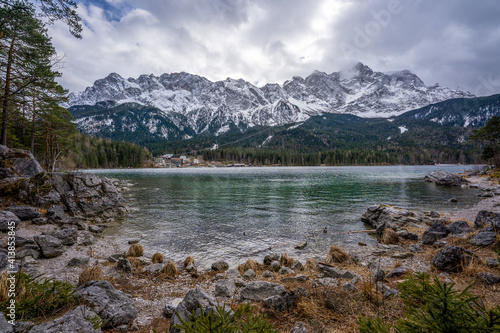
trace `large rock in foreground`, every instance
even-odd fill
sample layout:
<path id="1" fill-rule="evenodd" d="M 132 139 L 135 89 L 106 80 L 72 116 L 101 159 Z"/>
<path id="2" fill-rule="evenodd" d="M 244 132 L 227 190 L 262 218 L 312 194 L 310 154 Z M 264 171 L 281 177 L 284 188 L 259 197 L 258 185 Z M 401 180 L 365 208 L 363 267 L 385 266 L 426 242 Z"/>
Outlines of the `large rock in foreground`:
<path id="1" fill-rule="evenodd" d="M 91 281 L 77 288 L 75 295 L 78 299 L 88 306 L 96 313 L 97 313 L 104 323 L 103 328 L 115 327 L 120 325 L 127 324 L 133 319 L 137 318 L 137 309 L 132 299 L 121 291 L 117 290 L 107 281 Z"/>
<path id="2" fill-rule="evenodd" d="M 424 179 L 426 181 L 435 183 L 436 185 L 455 186 L 459 186 L 467 184 L 469 182 L 465 178 L 459 175 L 450 173 L 443 170 L 434 171 L 425 176 Z"/>
<path id="3" fill-rule="evenodd" d="M 101 329 L 94 329 L 93 325 L 91 321 L 99 322 L 99 318 L 97 314 L 83 305 L 81 305 L 59 318 L 49 322 L 35 326 L 28 332 L 33 333 L 72 333 L 77 332 L 94 333 L 98 333 L 102 332 Z"/>
<path id="4" fill-rule="evenodd" d="M 0 145 L 0 172 L 1 178 L 13 177 L 30 177 L 35 175 L 43 171 L 42 167 L 40 165 L 33 156 L 31 152 L 23 150 L 15 149 L 10 149 L 5 146 Z"/>
<path id="5" fill-rule="evenodd" d="M 366 223 L 371 225 L 376 228 L 381 228 L 388 227 L 396 230 L 410 223 L 420 224 L 425 223 L 429 224 L 438 220 L 419 212 L 415 212 L 400 208 L 388 205 L 373 205 L 368 207 L 366 212 L 361 216 L 361 220 Z"/>
<path id="6" fill-rule="evenodd" d="M 0 210 L 0 231 L 3 232 L 8 232 L 10 227 L 14 226 L 15 228 L 19 224 L 21 220 L 13 213 L 12 212 Z"/>
<path id="7" fill-rule="evenodd" d="M 174 314 L 171 319 L 169 333 L 179 333 L 182 331 L 173 327 L 176 325 L 180 325 L 181 321 L 179 317 L 184 321 L 188 321 L 192 316 L 191 312 L 194 311 L 200 312 L 200 306 L 203 312 L 206 316 L 212 309 L 215 313 L 215 307 L 217 303 L 216 299 L 197 288 L 188 291 L 183 300 L 179 304 L 175 310 L 179 315 Z"/>
<path id="8" fill-rule="evenodd" d="M 473 254 L 460 247 L 450 245 L 443 248 L 438 251 L 434 257 L 432 261 L 433 265 L 440 270 L 444 271 L 457 272 L 462 271 L 473 259 Z"/>

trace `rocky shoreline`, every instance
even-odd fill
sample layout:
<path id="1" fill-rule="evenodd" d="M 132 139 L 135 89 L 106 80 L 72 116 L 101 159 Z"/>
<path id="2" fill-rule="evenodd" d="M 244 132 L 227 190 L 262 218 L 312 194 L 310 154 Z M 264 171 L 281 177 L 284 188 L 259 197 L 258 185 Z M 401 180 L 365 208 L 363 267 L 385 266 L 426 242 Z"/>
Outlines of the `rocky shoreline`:
<path id="1" fill-rule="evenodd" d="M 139 253 L 130 256 L 130 251 L 139 240 L 120 241 L 111 236 L 103 236 L 102 232 L 109 224 L 126 216 L 127 209 L 120 182 L 83 173 L 46 174 L 29 153 L 0 146 L 0 244 L 6 245 L 0 252 L 0 270 L 10 269 L 8 261 L 9 225 L 16 224 L 16 269 L 21 269 L 33 277 L 41 280 L 49 278 L 68 282 L 77 287 L 76 294 L 81 305 L 59 318 L 52 318 L 46 323 L 18 323 L 14 327 L 6 322 L 9 318 L 0 316 L 0 328 L 8 332 L 60 332 L 69 321 L 74 332 L 76 326 L 87 332 L 150 332 L 153 328 L 160 332 L 176 321 L 175 310 L 185 320 L 200 304 L 206 312 L 217 304 L 229 304 L 233 306 L 247 302 L 253 303 L 258 311 L 267 313 L 281 332 L 316 332 L 321 324 L 307 318 L 305 304 L 322 292 L 335 290 L 347 296 L 362 293 L 367 287 L 372 288 L 389 303 L 398 297 L 398 281 L 413 272 L 430 272 L 445 281 L 473 281 L 482 287 L 489 302 L 499 304 L 497 287 L 500 282 L 500 271 L 498 260 L 493 250 L 500 240 L 500 186 L 481 176 L 460 176 L 443 173 L 431 173 L 426 179 L 439 185 L 480 188 L 482 200 L 472 208 L 456 212 L 417 212 L 386 205 L 370 206 L 360 219 L 374 228 L 374 235 L 381 242 L 375 246 L 361 245 L 347 254 L 333 245 L 323 261 L 312 259 L 300 262 L 282 253 L 269 254 L 259 262 L 250 260 L 237 267 L 230 267 L 224 261 L 215 263 L 207 270 L 197 269 L 197 259 L 174 263 L 172 270 L 165 269 L 169 264 Z M 92 281 L 79 286 L 79 277 L 88 267 L 100 267 L 103 281 Z M 352 328 L 359 313 L 354 312 L 349 319 L 331 325 L 339 331 Z M 102 320 L 105 326 L 96 329 L 88 325 L 88 314 Z M 476 271 L 464 277 L 464 264 L 476 262 Z M 169 332 L 179 332 L 171 327 Z M 107 303 L 98 300 L 109 299 Z"/>

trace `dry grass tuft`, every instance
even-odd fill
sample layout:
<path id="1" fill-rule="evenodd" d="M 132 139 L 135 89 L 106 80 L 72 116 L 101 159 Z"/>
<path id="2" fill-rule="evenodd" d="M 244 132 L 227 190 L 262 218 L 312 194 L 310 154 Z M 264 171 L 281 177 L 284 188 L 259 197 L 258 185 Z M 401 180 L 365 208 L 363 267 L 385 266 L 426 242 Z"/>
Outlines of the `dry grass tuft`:
<path id="1" fill-rule="evenodd" d="M 108 275 L 104 277 L 104 280 L 110 282 L 116 289 L 117 282 L 115 278 L 112 276 Z"/>
<path id="2" fill-rule="evenodd" d="M 194 258 L 192 256 L 188 256 L 185 260 L 183 264 L 184 269 L 185 268 L 192 264 L 194 264 Z"/>
<path id="3" fill-rule="evenodd" d="M 7 269 L 0 274 L 0 302 L 8 301 L 9 300 L 8 293 L 9 285 L 8 287 L 7 273 Z"/>
<path id="4" fill-rule="evenodd" d="M 126 258 L 128 259 L 131 265 L 135 270 L 139 270 L 142 266 L 142 264 L 140 260 L 138 258 L 134 257 L 130 257 Z"/>
<path id="5" fill-rule="evenodd" d="M 395 244 L 399 243 L 399 235 L 393 230 L 389 228 L 385 228 L 382 234 L 381 240 L 380 243 L 388 245 L 391 244 Z"/>
<path id="6" fill-rule="evenodd" d="M 90 281 L 100 281 L 104 280 L 103 272 L 101 267 L 99 266 L 92 266 L 90 267 L 85 267 L 79 276 L 78 286 L 82 285 Z"/>
<path id="7" fill-rule="evenodd" d="M 304 267 L 304 269 L 308 271 L 315 272 L 318 270 L 317 266 L 318 264 L 317 260 L 313 258 L 308 258 Z"/>
<path id="8" fill-rule="evenodd" d="M 254 270 L 252 271 L 257 272 L 258 267 L 258 263 L 255 260 L 249 259 L 244 263 L 239 265 L 238 268 L 239 272 L 242 274 L 248 270 L 249 269 Z"/>
<path id="9" fill-rule="evenodd" d="M 143 256 L 144 252 L 144 250 L 142 246 L 138 244 L 135 244 L 131 245 L 126 255 L 126 257 L 138 257 Z"/>
<path id="10" fill-rule="evenodd" d="M 178 270 L 176 266 L 172 261 L 168 261 L 162 270 L 162 273 L 166 274 L 169 277 L 176 277 L 178 274 Z"/>
<path id="11" fill-rule="evenodd" d="M 351 261 L 351 257 L 343 250 L 339 247 L 335 245 L 332 245 L 328 253 L 325 261 L 329 264 L 337 263 L 341 263 L 349 261 Z"/>
<path id="12" fill-rule="evenodd" d="M 160 253 L 155 253 L 152 257 L 152 263 L 163 263 L 164 259 L 164 256 Z"/>
<path id="13" fill-rule="evenodd" d="M 291 268 L 294 265 L 295 261 L 295 260 L 286 253 L 283 253 L 281 256 L 280 260 L 280 264 L 283 266 Z"/>

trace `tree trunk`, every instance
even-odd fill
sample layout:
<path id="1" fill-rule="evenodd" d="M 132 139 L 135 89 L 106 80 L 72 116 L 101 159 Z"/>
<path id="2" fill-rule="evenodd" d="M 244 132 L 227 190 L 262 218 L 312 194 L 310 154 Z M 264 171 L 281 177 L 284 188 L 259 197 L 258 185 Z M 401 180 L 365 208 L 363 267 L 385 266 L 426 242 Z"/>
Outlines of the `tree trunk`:
<path id="1" fill-rule="evenodd" d="M 34 154 L 35 144 L 35 139 L 36 121 L 36 113 L 35 102 L 35 98 L 33 95 L 33 102 L 32 119 L 31 130 L 30 145 L 30 149 L 33 154 Z"/>
<path id="2" fill-rule="evenodd" d="M 9 109 L 8 111 L 9 105 L 10 88 L 11 78 L 11 73 L 13 57 L 13 52 L 15 40 L 15 36 L 11 41 L 8 54 L 8 58 L 6 66 L 5 87 L 4 89 L 2 117 L 2 124 L 1 137 L 0 144 L 5 145 L 7 144 L 7 128 Z"/>

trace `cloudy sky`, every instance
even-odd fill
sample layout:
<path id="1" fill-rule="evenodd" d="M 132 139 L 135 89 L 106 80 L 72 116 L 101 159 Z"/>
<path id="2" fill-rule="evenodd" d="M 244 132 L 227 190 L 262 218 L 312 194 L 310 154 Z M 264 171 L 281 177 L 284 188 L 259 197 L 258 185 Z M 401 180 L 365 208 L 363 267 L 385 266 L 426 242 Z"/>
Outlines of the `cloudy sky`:
<path id="1" fill-rule="evenodd" d="M 72 92 L 81 90 L 114 71 L 126 78 L 152 73 L 156 75 L 183 71 L 203 76 L 213 81 L 222 80 L 228 77 L 245 79 L 259 86 L 269 83 L 282 83 L 296 75 L 304 77 L 317 70 L 329 73 L 345 69 L 360 61 L 377 71 L 392 71 L 408 69 L 416 74 L 428 85 L 434 84 L 467 90 L 479 95 L 489 95 L 500 92 L 500 0 L 442 0 L 192 0 L 80 0 L 78 4 L 78 12 L 84 23 L 83 39 L 77 40 L 68 33 L 67 27 L 59 23 L 50 27 L 49 33 L 60 55 L 65 55 L 63 74 L 60 83 Z"/>

